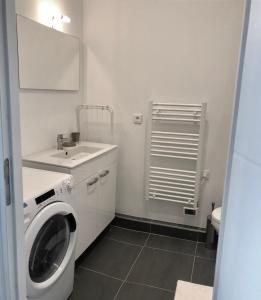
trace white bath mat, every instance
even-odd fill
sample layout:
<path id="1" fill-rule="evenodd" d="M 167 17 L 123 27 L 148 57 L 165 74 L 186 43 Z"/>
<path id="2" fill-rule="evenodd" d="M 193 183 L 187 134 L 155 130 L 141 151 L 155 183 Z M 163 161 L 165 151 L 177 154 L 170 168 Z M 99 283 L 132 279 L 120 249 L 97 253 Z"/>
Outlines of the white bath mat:
<path id="1" fill-rule="evenodd" d="M 175 296 L 175 300 L 212 300 L 213 291 L 213 287 L 203 286 L 205 285 L 194 284 L 190 282 L 180 281 L 180 279 L 177 283 L 176 291 Z"/>

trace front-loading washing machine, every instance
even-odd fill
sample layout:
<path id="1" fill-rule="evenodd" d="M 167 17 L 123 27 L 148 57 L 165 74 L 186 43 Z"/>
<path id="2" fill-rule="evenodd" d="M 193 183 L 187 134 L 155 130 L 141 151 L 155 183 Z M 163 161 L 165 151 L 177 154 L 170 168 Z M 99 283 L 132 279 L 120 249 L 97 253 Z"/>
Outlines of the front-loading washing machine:
<path id="1" fill-rule="evenodd" d="M 67 300 L 73 289 L 74 275 L 75 253 L 77 218 L 76 214 L 70 203 L 72 203 L 74 194 L 72 177 L 71 175 L 29 168 L 23 168 L 24 219 L 25 230 L 26 264 L 27 299 L 36 300 Z"/>

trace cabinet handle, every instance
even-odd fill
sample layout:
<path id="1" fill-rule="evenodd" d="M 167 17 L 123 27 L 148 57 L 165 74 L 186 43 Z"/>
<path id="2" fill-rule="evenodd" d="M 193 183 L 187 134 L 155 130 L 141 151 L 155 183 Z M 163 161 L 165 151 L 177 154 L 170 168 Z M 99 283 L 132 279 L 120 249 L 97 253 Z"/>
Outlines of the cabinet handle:
<path id="1" fill-rule="evenodd" d="M 103 171 L 100 175 L 99 174 L 100 178 L 102 178 L 108 175 L 110 172 L 109 170 L 107 170 Z"/>
<path id="2" fill-rule="evenodd" d="M 88 187 L 94 185 L 96 183 L 98 183 L 96 182 L 100 179 L 97 177 L 95 177 L 92 181 L 88 182 L 87 185 Z"/>

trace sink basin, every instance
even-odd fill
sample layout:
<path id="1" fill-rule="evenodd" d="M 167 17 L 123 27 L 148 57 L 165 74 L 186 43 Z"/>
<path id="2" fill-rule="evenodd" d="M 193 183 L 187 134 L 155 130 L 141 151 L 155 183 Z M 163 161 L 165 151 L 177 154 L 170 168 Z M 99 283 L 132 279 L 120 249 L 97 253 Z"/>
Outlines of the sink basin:
<path id="1" fill-rule="evenodd" d="M 41 164 L 45 165 L 44 167 L 45 169 L 48 164 L 49 168 L 51 166 L 67 168 L 71 169 L 98 157 L 118 147 L 117 146 L 108 144 L 97 143 L 86 141 L 82 141 L 76 146 L 72 147 L 64 148 L 64 150 L 58 150 L 55 148 L 46 150 L 41 152 L 29 155 L 23 158 L 23 162 L 24 166 L 32 167 L 36 165 Z"/>
<path id="2" fill-rule="evenodd" d="M 74 160 L 82 159 L 91 154 L 93 154 L 101 150 L 101 148 L 89 146 L 79 146 L 72 149 L 67 149 L 62 152 L 61 152 L 51 155 L 51 157 L 57 158 L 61 158 L 65 159 Z"/>

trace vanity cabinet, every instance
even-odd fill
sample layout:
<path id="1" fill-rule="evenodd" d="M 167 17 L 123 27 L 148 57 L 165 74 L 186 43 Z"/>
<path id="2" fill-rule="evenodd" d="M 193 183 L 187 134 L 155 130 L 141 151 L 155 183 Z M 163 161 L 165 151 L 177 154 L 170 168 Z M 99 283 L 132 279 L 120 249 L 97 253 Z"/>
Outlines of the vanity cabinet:
<path id="1" fill-rule="evenodd" d="M 74 208 L 76 211 L 78 216 L 77 237 L 76 251 L 75 254 L 77 259 L 81 253 L 82 254 L 85 250 L 91 243 L 96 237 L 97 209 L 96 207 L 98 199 L 98 183 L 89 186 L 90 182 L 96 177 L 90 177 L 82 182 L 76 186 L 75 191 L 75 199 Z"/>
<path id="2" fill-rule="evenodd" d="M 109 165 L 103 169 L 99 172 L 98 192 L 97 207 L 97 225 L 96 230 L 99 235 L 108 225 L 113 219 L 115 215 L 115 210 L 116 188 L 115 190 L 116 182 L 116 164 L 114 163 Z"/>
<path id="3" fill-rule="evenodd" d="M 107 162 L 110 161 L 107 165 L 102 164 L 103 157 L 93 162 L 87 163 L 79 167 L 79 170 L 72 171 L 72 173 L 77 172 L 78 176 L 75 175 L 76 180 L 80 180 L 80 182 L 76 182 L 75 189 L 75 202 L 74 207 L 78 215 L 78 235 L 76 247 L 76 259 L 81 255 L 96 238 L 110 223 L 113 219 L 115 215 L 116 182 L 116 151 L 112 151 L 112 153 L 108 153 L 105 158 Z M 90 175 L 86 178 L 81 178 L 78 174 L 85 174 Z M 83 172 L 82 168 L 86 168 L 90 164 L 87 172 Z"/>

